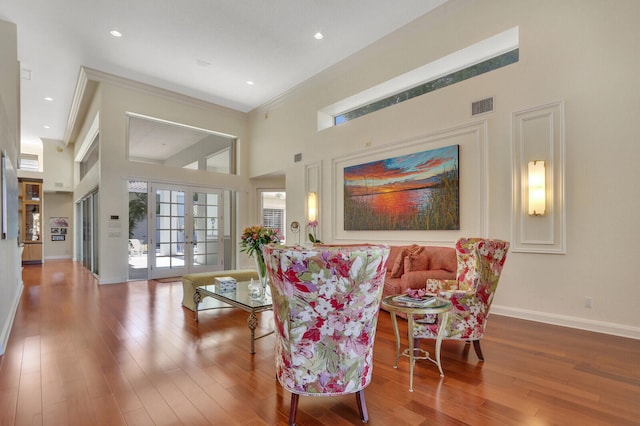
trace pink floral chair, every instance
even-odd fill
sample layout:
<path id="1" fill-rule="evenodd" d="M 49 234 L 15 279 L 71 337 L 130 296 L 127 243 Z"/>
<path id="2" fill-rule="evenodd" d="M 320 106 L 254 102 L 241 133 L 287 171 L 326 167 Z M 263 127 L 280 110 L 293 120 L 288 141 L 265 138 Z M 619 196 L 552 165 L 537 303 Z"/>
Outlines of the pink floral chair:
<path id="1" fill-rule="evenodd" d="M 355 393 L 360 415 L 363 422 L 369 421 L 363 389 L 370 384 L 372 373 L 373 347 L 389 252 L 388 246 L 317 246 L 313 248 L 289 247 L 269 245 L 264 248 L 265 259 L 272 293 L 275 328 L 275 342 L 276 376 L 282 387 L 292 393 L 289 424 L 295 425 L 299 396 L 331 396 Z"/>
<path id="2" fill-rule="evenodd" d="M 451 300 L 453 307 L 444 331 L 444 339 L 455 339 L 473 343 L 476 354 L 480 360 L 484 360 L 480 345 L 480 340 L 483 336 L 490 309 L 509 246 L 507 241 L 476 238 L 463 238 L 458 240 L 456 244 L 457 262 L 457 280 L 427 280 L 427 293 L 435 293 Z M 434 322 L 435 317 L 415 319 L 414 328 L 414 337 L 417 347 L 420 339 L 426 338 L 433 339 L 437 338 L 438 323 Z"/>

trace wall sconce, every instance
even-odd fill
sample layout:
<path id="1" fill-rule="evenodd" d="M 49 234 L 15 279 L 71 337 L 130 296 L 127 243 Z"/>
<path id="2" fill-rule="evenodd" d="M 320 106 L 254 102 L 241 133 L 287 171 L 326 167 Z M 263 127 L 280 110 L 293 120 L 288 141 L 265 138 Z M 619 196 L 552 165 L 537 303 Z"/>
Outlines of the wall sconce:
<path id="1" fill-rule="evenodd" d="M 309 192 L 308 195 L 307 204 L 307 208 L 308 222 L 312 222 L 317 220 L 317 193 L 315 192 Z"/>
<path id="2" fill-rule="evenodd" d="M 546 206 L 546 184 L 545 161 L 539 160 L 528 162 L 528 214 L 534 216 L 539 216 L 544 215 Z"/>

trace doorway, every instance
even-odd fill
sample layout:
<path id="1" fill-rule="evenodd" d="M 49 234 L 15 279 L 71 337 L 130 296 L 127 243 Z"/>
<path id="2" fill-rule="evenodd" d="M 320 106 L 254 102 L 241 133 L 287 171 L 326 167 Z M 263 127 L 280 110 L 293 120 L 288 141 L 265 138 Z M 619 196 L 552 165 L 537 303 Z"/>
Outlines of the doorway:
<path id="1" fill-rule="evenodd" d="M 148 216 L 149 230 L 149 238 L 147 256 L 149 264 L 148 273 L 150 279 L 174 277 L 196 272 L 204 272 L 224 269 L 223 218 L 224 200 L 222 191 L 209 188 L 187 187 L 156 183 L 152 183 L 149 192 L 149 206 L 153 206 Z"/>
<path id="2" fill-rule="evenodd" d="M 230 217 L 230 212 L 225 210 L 225 205 L 230 204 L 230 191 L 225 192 L 215 189 L 156 183 L 149 184 L 144 181 L 128 181 L 129 203 L 128 280 L 141 280 L 174 277 L 190 273 L 220 270 L 231 264 L 232 258 L 230 243 L 223 244 L 225 234 L 223 217 Z"/>

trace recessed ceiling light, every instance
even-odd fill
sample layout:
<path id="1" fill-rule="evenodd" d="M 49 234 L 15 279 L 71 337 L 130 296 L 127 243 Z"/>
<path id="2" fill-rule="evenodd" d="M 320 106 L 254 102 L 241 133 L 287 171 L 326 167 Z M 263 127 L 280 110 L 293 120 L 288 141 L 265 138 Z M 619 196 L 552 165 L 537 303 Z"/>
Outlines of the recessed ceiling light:
<path id="1" fill-rule="evenodd" d="M 324 35 L 320 32 L 318 32 L 314 34 L 314 38 L 317 40 L 319 40 L 323 39 Z"/>
<path id="2" fill-rule="evenodd" d="M 53 98 L 49 97 L 45 97 L 44 100 L 49 102 L 53 101 Z"/>
<path id="3" fill-rule="evenodd" d="M 122 33 L 117 30 L 111 30 L 110 33 L 113 37 L 122 37 Z"/>
<path id="4" fill-rule="evenodd" d="M 245 84 L 250 85 L 254 85 L 255 83 L 253 81 L 249 80 L 245 82 L 247 83 Z"/>
<path id="5" fill-rule="evenodd" d="M 50 126 L 46 125 L 44 125 L 43 128 L 46 129 L 50 129 Z"/>

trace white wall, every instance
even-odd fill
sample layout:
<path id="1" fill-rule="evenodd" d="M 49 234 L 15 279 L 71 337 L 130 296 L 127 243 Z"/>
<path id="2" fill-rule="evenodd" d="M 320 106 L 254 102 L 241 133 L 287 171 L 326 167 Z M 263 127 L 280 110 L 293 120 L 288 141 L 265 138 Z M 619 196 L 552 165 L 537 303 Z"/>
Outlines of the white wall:
<path id="1" fill-rule="evenodd" d="M 0 20 L 0 151 L 5 151 L 15 170 L 17 170 L 17 164 L 19 148 L 19 64 L 17 60 L 17 33 L 15 24 Z M 0 239 L 0 355 L 4 354 L 9 337 L 13 320 L 19 301 L 22 290 L 21 265 L 21 257 L 20 250 L 17 244 L 17 238 L 10 239 Z"/>
<path id="2" fill-rule="evenodd" d="M 639 172 L 640 130 L 634 123 L 640 110 L 637 79 L 640 63 L 636 45 L 640 35 L 636 20 L 640 13 L 640 3 L 632 0 L 605 2 L 597 0 L 535 1 L 490 0 L 476 1 L 451 0 L 434 13 L 416 21 L 306 82 L 290 93 L 250 113 L 252 177 L 281 171 L 286 174 L 289 221 L 304 219 L 304 196 L 308 179 L 306 165 L 320 163 L 321 194 L 320 213 L 323 240 L 344 242 L 364 240 L 364 234 L 343 232 L 337 225 L 341 214 L 341 201 L 334 193 L 341 184 L 338 164 L 344 157 L 377 158 L 381 150 L 391 152 L 414 139 L 430 140 L 431 135 L 476 123 L 486 127 L 487 189 L 482 199 L 461 198 L 461 211 L 478 209 L 477 202 L 486 202 L 486 229 L 472 222 L 463 223 L 458 236 L 471 236 L 480 230 L 485 236 L 512 240 L 512 113 L 563 100 L 566 150 L 565 182 L 566 254 L 509 253 L 493 312 L 640 338 L 640 315 L 636 314 L 640 295 L 637 276 L 630 265 L 638 258 L 640 233 L 636 224 L 640 208 Z M 396 76 L 515 26 L 519 26 L 521 60 L 517 63 L 323 131 L 317 131 L 317 110 Z M 400 234 L 370 233 L 365 239 L 387 242 L 454 243 L 454 234 L 443 238 L 436 232 L 419 231 Z M 490 96 L 495 96 L 495 112 L 476 119 L 470 117 L 470 102 Z M 293 155 L 303 153 L 303 164 L 293 164 Z M 593 308 L 584 308 L 584 297 L 593 297 Z M 438 145 L 427 141 L 425 147 Z M 469 153 L 462 149 L 461 158 Z"/>
<path id="3" fill-rule="evenodd" d="M 41 161 L 43 168 L 43 192 L 62 191 L 71 193 L 73 189 L 73 150 L 66 146 L 62 141 L 50 139 L 43 139 L 43 157 L 41 157 Z"/>

